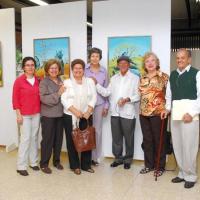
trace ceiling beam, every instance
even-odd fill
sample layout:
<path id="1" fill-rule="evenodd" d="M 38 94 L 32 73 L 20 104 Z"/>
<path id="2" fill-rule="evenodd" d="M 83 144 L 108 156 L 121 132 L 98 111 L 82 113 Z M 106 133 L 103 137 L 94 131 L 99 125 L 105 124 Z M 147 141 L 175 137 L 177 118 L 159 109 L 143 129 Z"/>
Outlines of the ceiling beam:
<path id="1" fill-rule="evenodd" d="M 187 10 L 188 18 L 188 27 L 191 28 L 191 11 L 190 4 L 190 0 L 185 0 Z"/>
<path id="2" fill-rule="evenodd" d="M 50 4 L 63 3 L 62 1 L 58 0 L 43 0 L 46 2 Z"/>
<path id="3" fill-rule="evenodd" d="M 21 4 L 25 6 L 35 6 L 38 5 L 34 3 L 26 0 L 14 0 L 15 2 Z"/>

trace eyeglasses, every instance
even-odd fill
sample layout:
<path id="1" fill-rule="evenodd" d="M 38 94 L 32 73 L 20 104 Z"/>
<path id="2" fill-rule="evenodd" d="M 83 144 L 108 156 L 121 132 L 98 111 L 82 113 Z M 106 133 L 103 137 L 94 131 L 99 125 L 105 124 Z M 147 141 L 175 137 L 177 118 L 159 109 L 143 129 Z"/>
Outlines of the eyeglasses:
<path id="1" fill-rule="evenodd" d="M 25 67 L 35 67 L 35 65 L 34 64 L 28 65 L 30 64 L 26 64 Z"/>
<path id="2" fill-rule="evenodd" d="M 57 67 L 53 67 L 51 68 L 50 66 L 49 70 L 59 70 L 59 68 Z"/>

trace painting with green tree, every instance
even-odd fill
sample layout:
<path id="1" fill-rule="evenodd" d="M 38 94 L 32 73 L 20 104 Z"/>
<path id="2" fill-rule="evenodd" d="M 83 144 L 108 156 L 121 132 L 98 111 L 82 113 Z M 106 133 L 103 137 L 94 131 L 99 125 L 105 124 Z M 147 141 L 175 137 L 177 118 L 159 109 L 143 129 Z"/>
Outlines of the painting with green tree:
<path id="1" fill-rule="evenodd" d="M 143 73 L 142 65 L 143 57 L 146 52 L 151 50 L 151 36 L 125 36 L 123 37 L 109 37 L 108 40 L 108 71 L 110 76 L 112 76 L 118 72 L 117 61 L 117 59 L 121 56 L 128 56 L 131 60 L 130 71 L 135 74 L 139 76 Z"/>

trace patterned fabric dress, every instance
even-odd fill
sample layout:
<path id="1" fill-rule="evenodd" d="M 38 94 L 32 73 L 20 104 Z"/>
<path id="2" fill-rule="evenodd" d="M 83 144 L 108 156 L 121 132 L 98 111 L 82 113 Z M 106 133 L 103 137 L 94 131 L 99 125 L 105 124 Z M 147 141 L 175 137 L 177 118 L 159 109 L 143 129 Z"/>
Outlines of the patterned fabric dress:
<path id="1" fill-rule="evenodd" d="M 151 78 L 148 77 L 147 74 L 145 74 L 141 77 L 139 87 L 139 91 L 141 95 L 140 108 L 140 114 L 144 116 L 151 116 L 160 115 L 160 114 L 165 108 L 165 96 L 166 88 L 169 77 L 168 75 L 160 71 L 157 71 L 156 75 Z"/>

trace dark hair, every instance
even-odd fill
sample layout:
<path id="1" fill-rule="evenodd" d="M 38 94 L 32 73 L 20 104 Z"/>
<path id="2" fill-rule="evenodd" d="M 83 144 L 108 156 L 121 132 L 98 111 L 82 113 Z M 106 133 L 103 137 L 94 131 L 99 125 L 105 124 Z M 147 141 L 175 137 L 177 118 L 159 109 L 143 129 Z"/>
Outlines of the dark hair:
<path id="1" fill-rule="evenodd" d="M 85 62 L 81 59 L 74 59 L 71 63 L 71 69 L 73 70 L 75 65 L 78 64 L 82 65 L 84 71 L 85 69 Z"/>
<path id="2" fill-rule="evenodd" d="M 29 60 L 33 61 L 35 66 L 36 66 L 36 62 L 34 58 L 32 57 L 24 57 L 22 61 L 22 68 L 23 70 L 25 66 L 27 61 L 29 61 Z"/>
<path id="3" fill-rule="evenodd" d="M 44 68 L 45 72 L 45 73 L 48 77 L 49 73 L 48 72 L 51 65 L 56 64 L 57 65 L 59 70 L 59 75 L 61 71 L 61 63 L 56 59 L 49 59 L 45 64 Z"/>
<path id="4" fill-rule="evenodd" d="M 100 60 L 102 59 L 102 50 L 98 48 L 94 47 L 90 50 L 89 49 L 89 54 L 88 58 L 90 59 L 92 54 L 95 53 L 99 54 Z"/>

